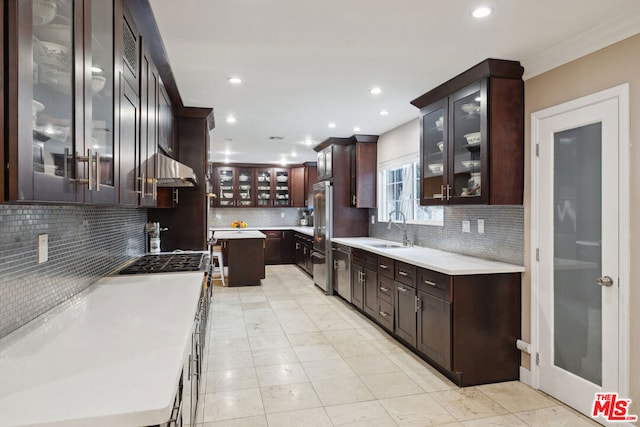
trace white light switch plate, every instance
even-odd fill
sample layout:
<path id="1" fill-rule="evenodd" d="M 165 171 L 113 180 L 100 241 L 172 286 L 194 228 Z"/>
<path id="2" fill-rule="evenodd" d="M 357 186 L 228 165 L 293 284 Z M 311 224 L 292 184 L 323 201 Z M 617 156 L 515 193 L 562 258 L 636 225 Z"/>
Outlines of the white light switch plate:
<path id="1" fill-rule="evenodd" d="M 375 215 L 371 215 L 371 224 L 375 225 Z"/>
<path id="2" fill-rule="evenodd" d="M 38 248 L 37 252 L 38 258 L 38 263 L 43 263 L 47 261 L 48 261 L 48 235 L 46 234 L 41 234 L 39 235 L 38 236 Z"/>
<path id="3" fill-rule="evenodd" d="M 462 223 L 462 232 L 465 233 L 470 233 L 470 221 L 468 220 L 463 220 Z"/>
<path id="4" fill-rule="evenodd" d="M 485 230 L 485 228 L 484 219 L 478 219 L 477 221 L 477 225 L 478 233 L 483 234 Z"/>

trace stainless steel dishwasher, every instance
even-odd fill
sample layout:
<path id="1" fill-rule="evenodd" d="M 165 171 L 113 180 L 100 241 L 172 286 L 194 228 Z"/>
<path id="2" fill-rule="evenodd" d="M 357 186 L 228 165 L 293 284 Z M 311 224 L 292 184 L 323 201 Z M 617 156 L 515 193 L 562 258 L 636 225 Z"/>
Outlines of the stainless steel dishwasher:
<path id="1" fill-rule="evenodd" d="M 351 302 L 351 290 L 352 286 L 351 281 L 351 249 L 350 247 L 334 243 L 332 248 L 334 268 L 334 288 L 340 296 L 349 302 Z"/>

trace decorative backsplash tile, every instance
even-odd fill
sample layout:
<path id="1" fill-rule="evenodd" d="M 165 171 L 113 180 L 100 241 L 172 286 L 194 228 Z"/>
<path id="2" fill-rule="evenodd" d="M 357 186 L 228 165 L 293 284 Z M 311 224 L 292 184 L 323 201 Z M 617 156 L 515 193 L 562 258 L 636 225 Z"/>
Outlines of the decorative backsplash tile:
<path id="1" fill-rule="evenodd" d="M 446 206 L 444 210 L 444 227 L 434 226 L 407 224 L 408 236 L 416 245 L 444 250 L 465 255 L 474 256 L 521 265 L 524 263 L 524 206 Z M 398 227 L 394 226 L 389 230 L 386 223 L 378 222 L 369 226 L 370 236 L 401 242 L 402 238 L 402 232 Z M 470 221 L 470 233 L 462 233 L 462 223 L 465 219 Z M 485 233 L 478 233 L 477 224 L 477 219 L 484 219 Z M 371 210 L 371 215 L 377 215 L 376 210 Z"/>
<path id="2" fill-rule="evenodd" d="M 0 339 L 6 335 L 83 290 L 133 257 L 139 256 L 145 252 L 144 228 L 147 218 L 147 211 L 142 209 L 126 209 L 114 207 L 79 206 L 0 205 Z M 48 262 L 37 264 L 37 236 L 44 233 L 48 234 Z"/>
<path id="3" fill-rule="evenodd" d="M 210 208 L 210 223 L 207 227 L 229 227 L 232 222 L 236 220 L 245 221 L 250 227 L 255 226 L 297 226 L 303 208 Z"/>

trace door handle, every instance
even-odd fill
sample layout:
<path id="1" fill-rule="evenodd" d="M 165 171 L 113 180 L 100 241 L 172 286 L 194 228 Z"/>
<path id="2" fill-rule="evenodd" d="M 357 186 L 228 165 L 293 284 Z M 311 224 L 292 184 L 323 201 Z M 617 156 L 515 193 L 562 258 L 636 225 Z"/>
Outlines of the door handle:
<path id="1" fill-rule="evenodd" d="M 596 281 L 599 286 L 606 287 L 610 287 L 612 286 L 614 282 L 612 278 L 609 276 L 601 276 L 603 277 L 599 277 Z"/>

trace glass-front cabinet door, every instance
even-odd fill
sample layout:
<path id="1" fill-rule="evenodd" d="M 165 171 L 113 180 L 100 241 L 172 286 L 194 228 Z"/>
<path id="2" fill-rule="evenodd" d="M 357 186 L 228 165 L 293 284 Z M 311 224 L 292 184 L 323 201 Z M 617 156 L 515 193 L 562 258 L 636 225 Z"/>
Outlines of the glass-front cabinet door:
<path id="1" fill-rule="evenodd" d="M 16 166 L 9 179 L 9 199 L 49 201 L 114 203 L 113 112 L 113 18 L 113 0 L 30 0 L 7 3 L 8 78 L 17 83 L 10 88 L 8 95 L 9 141 L 18 141 L 9 146 L 9 163 Z M 103 63 L 103 79 L 92 80 L 91 67 L 94 60 Z M 93 121 L 100 130 L 91 131 Z M 103 174 L 99 174 L 101 163 L 105 163 Z M 101 94 L 110 96 L 102 99 L 93 98 Z M 98 44 L 105 51 L 99 54 Z"/>
<path id="2" fill-rule="evenodd" d="M 486 198 L 486 182 L 483 186 L 483 179 L 486 175 L 487 165 L 485 159 L 487 133 L 486 132 L 486 80 L 482 80 L 450 96 L 450 110 L 449 115 L 451 122 L 449 127 L 450 131 L 449 154 L 449 200 L 453 200 L 457 203 L 479 203 Z"/>
<path id="3" fill-rule="evenodd" d="M 105 202 L 113 203 L 115 198 L 114 119 L 114 70 L 113 19 L 106 19 L 114 14 L 113 0 L 91 0 L 90 5 L 90 21 L 89 31 L 85 30 L 88 37 L 85 47 L 89 49 L 85 57 L 89 60 L 85 70 L 87 116 L 85 128 L 85 137 L 93 158 L 91 162 L 95 181 L 94 187 L 96 191 L 90 191 L 89 197 L 92 202 Z"/>
<path id="4" fill-rule="evenodd" d="M 275 206 L 290 206 L 290 169 L 274 169 L 275 181 Z"/>
<path id="5" fill-rule="evenodd" d="M 236 206 L 241 207 L 250 207 L 255 206 L 253 200 L 254 189 L 253 182 L 253 169 L 249 168 L 238 168 L 238 175 L 237 198 Z"/>
<path id="6" fill-rule="evenodd" d="M 448 150 L 447 144 L 445 144 L 447 132 L 447 106 L 446 99 L 433 104 L 427 107 L 422 111 L 421 126 L 422 137 L 421 138 L 421 162 L 426 166 L 422 168 L 421 191 L 421 204 L 425 205 L 432 204 L 442 204 L 443 198 L 446 198 L 445 173 L 447 166 L 446 162 Z"/>
<path id="7" fill-rule="evenodd" d="M 228 207 L 235 206 L 235 196 L 234 192 L 236 179 L 235 178 L 235 168 L 229 167 L 222 167 L 217 169 L 217 177 L 219 191 L 218 196 L 218 203 L 220 207 Z"/>
<path id="8" fill-rule="evenodd" d="M 273 206 L 272 187 L 272 168 L 267 168 L 263 169 L 259 168 L 256 172 L 256 176 L 257 196 L 256 205 L 260 207 L 266 207 Z"/>

